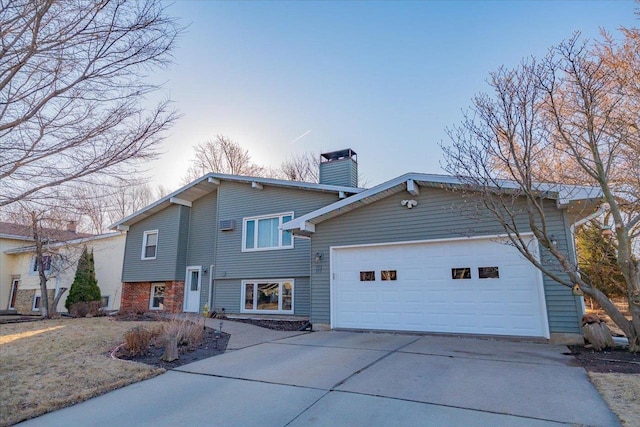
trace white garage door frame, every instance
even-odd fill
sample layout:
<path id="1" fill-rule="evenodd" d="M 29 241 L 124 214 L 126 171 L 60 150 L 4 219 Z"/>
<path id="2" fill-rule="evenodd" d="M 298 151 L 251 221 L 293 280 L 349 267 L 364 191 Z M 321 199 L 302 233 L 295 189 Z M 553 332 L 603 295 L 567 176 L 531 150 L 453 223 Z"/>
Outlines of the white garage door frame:
<path id="1" fill-rule="evenodd" d="M 508 236 L 504 234 L 497 234 L 495 235 L 488 235 L 468 237 L 459 237 L 438 239 L 403 241 L 350 245 L 330 246 L 330 325 L 331 329 L 336 329 L 336 318 L 337 314 L 335 309 L 336 305 L 336 290 L 335 267 L 334 262 L 336 252 L 343 249 L 364 248 L 391 246 L 433 244 L 466 241 L 496 241 L 508 239 Z M 540 303 L 539 307 L 542 324 L 542 329 L 543 337 L 549 339 L 550 333 L 545 293 L 544 288 L 543 274 L 539 269 L 534 267 L 535 273 L 536 289 Z M 531 252 L 539 261 L 539 248 L 538 241 L 531 232 L 520 234 L 524 241 L 530 238 Z M 519 254 L 523 259 L 523 255 Z"/>

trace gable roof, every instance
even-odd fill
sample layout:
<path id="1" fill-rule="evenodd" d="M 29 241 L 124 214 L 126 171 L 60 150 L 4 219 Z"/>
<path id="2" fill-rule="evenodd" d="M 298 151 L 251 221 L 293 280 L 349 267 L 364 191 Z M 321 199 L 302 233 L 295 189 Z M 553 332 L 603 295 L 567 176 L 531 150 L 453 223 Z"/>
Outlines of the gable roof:
<path id="1" fill-rule="evenodd" d="M 130 226 L 166 208 L 172 204 L 186 205 L 190 207 L 192 202 L 217 189 L 221 181 L 225 181 L 245 183 L 252 185 L 265 185 L 302 190 L 311 191 L 329 192 L 338 194 L 342 194 L 346 197 L 352 194 L 356 194 L 364 190 L 360 188 L 303 182 L 268 178 L 212 173 L 210 173 L 186 185 L 153 203 L 113 224 L 108 228 L 125 230 Z"/>
<path id="2" fill-rule="evenodd" d="M 321 208 L 283 224 L 282 229 L 286 230 L 297 231 L 301 234 L 313 233 L 317 224 L 400 192 L 406 191 L 417 195 L 419 191 L 415 186 L 422 187 L 449 188 L 464 188 L 469 184 L 462 179 L 454 176 L 431 174 L 407 173 L 347 198 Z M 576 202 L 599 200 L 603 196 L 600 187 L 594 187 L 540 183 L 535 185 L 538 191 L 545 193 L 545 197 L 556 200 L 558 209 L 570 208 Z M 521 189 L 517 182 L 501 179 L 496 187 L 503 191 Z"/>
<path id="3" fill-rule="evenodd" d="M 34 241 L 33 234 L 31 226 L 20 224 L 4 222 L 0 222 L 0 238 L 28 241 Z M 65 241 L 85 237 L 92 236 L 92 234 L 82 233 L 78 233 L 74 231 L 48 228 L 42 228 L 43 232 L 46 233 L 48 239 L 56 241 Z"/>

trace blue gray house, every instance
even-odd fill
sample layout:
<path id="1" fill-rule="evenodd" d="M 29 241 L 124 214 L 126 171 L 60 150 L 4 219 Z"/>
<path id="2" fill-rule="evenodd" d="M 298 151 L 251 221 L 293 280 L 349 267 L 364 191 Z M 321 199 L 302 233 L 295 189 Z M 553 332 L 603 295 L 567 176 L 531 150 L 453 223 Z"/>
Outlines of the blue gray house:
<path id="1" fill-rule="evenodd" d="M 503 227 L 489 215 L 472 218 L 458 213 L 463 200 L 459 192 L 449 190 L 462 184 L 452 177 L 439 175 L 406 174 L 367 190 L 357 188 L 357 161 L 352 149 L 324 154 L 320 166 L 320 184 L 216 174 L 207 175 L 113 225 L 128 232 L 123 271 L 123 310 L 158 310 L 198 312 L 205 306 L 231 314 L 285 314 L 309 318 L 316 328 L 409 331 L 560 338 L 577 338 L 580 333 L 580 318 L 584 310 L 582 299 L 542 274 L 509 245 L 504 244 Z M 572 227 L 599 204 L 588 192 L 559 192 L 549 192 L 546 215 L 559 246 L 574 254 Z M 533 247 L 539 247 L 533 235 L 523 235 Z"/>

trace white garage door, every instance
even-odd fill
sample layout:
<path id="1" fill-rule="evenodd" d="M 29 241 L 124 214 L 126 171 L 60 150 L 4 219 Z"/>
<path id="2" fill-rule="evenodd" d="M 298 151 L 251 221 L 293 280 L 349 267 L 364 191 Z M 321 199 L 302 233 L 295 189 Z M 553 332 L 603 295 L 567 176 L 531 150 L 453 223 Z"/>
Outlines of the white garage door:
<path id="1" fill-rule="evenodd" d="M 342 248 L 331 248 L 331 319 L 333 328 L 416 331 L 454 333 L 549 337 L 541 274 L 512 247 L 487 238 L 420 243 Z"/>

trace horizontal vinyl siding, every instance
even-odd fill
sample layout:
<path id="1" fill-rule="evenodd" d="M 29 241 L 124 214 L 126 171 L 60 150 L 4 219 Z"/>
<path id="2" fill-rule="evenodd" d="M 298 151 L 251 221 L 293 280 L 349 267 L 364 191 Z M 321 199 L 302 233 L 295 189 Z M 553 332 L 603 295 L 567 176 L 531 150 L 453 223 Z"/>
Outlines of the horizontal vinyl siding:
<path id="1" fill-rule="evenodd" d="M 294 249 L 242 252 L 242 236 L 243 218 L 255 216 L 292 212 L 298 217 L 338 200 L 337 194 L 332 193 L 286 189 L 265 185 L 262 190 L 252 189 L 250 184 L 223 182 L 218 189 L 218 220 L 235 220 L 235 229 L 231 231 L 220 231 L 218 235 L 214 278 L 219 279 L 237 278 L 302 277 L 309 275 L 310 261 L 310 243 L 308 239 L 294 239 Z"/>
<path id="2" fill-rule="evenodd" d="M 241 286 L 242 280 L 250 280 L 250 278 L 235 280 L 216 280 L 214 284 L 214 309 L 220 312 L 223 307 L 227 313 L 240 313 L 241 305 Z M 309 277 L 294 277 L 294 315 L 305 316 L 309 316 L 310 312 L 310 306 Z M 289 277 L 275 277 L 273 279 L 291 278 Z M 252 279 L 270 279 L 265 277 Z"/>
<path id="3" fill-rule="evenodd" d="M 418 196 L 413 196 L 404 191 L 332 219 L 316 225 L 316 232 L 312 238 L 312 253 L 319 252 L 323 254 L 322 261 L 312 268 L 312 297 L 311 320 L 316 323 L 330 323 L 330 280 L 329 247 L 334 246 L 453 238 L 458 237 L 503 234 L 504 230 L 497 221 L 486 215 L 482 218 L 467 214 L 469 206 L 463 202 L 458 194 L 448 191 L 422 187 Z M 579 332 L 577 301 L 571 294 L 571 290 L 558 284 L 545 276 L 544 284 L 549 322 L 551 332 Z M 556 236 L 560 249 L 567 247 L 566 228 L 561 212 L 555 209 L 554 202 L 550 201 L 548 210 L 548 225 Z M 401 200 L 414 199 L 419 202 L 412 210 L 401 206 Z M 528 221 L 523 215 L 522 219 L 523 231 Z"/>
<path id="4" fill-rule="evenodd" d="M 193 202 L 191 211 L 188 248 L 186 265 L 191 266 L 202 266 L 200 309 L 211 300 L 209 294 L 210 268 L 215 260 L 216 234 L 217 232 L 217 193 L 215 191 Z"/>
<path id="5" fill-rule="evenodd" d="M 180 217 L 179 222 L 179 229 L 177 249 L 176 260 L 176 268 L 175 277 L 179 280 L 185 280 L 187 255 L 190 231 L 189 227 L 190 221 L 190 213 L 191 209 L 185 206 L 179 206 L 179 213 Z"/>
<path id="6" fill-rule="evenodd" d="M 357 164 L 351 159 L 345 159 L 337 160 L 320 163 L 320 183 L 322 184 L 348 186 L 349 187 L 353 186 L 353 187 L 357 186 Z"/>
<path id="7" fill-rule="evenodd" d="M 189 208 L 173 205 L 131 226 L 127 234 L 122 278 L 122 282 L 145 282 L 183 280 L 178 277 L 185 277 L 183 270 L 181 276 L 177 275 L 179 241 L 181 214 L 181 208 L 187 209 Z M 156 260 L 141 260 L 143 233 L 149 230 L 158 230 L 158 239 Z"/>

